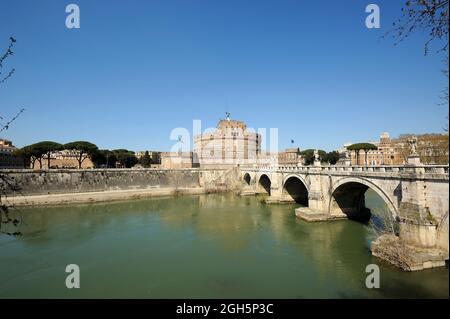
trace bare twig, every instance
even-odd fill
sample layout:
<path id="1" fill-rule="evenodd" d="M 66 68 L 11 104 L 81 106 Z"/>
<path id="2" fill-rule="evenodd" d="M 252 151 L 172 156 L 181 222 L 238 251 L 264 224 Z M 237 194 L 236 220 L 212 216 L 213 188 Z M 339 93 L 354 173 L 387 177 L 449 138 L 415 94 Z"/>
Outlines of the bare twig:
<path id="1" fill-rule="evenodd" d="M 16 44 L 16 39 L 11 36 L 9 39 L 9 44 L 7 48 L 4 53 L 0 56 L 0 84 L 5 82 L 8 79 L 14 74 L 15 70 L 14 68 L 10 70 L 5 74 L 7 75 L 2 75 L 2 70 L 4 66 L 3 64 L 5 60 L 9 57 L 13 55 L 13 49 L 15 42 Z"/>

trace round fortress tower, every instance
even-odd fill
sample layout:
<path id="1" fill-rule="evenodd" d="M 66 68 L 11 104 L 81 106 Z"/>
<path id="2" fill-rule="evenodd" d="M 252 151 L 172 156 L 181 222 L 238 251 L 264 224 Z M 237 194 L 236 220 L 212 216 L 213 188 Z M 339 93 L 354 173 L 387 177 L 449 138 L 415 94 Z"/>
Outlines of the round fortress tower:
<path id="1" fill-rule="evenodd" d="M 218 168 L 234 166 L 247 163 L 254 163 L 258 155 L 261 151 L 261 139 L 259 134 L 247 130 L 247 126 L 243 121 L 231 120 L 227 112 L 227 119 L 219 121 L 215 130 L 211 132 L 201 134 L 194 137 L 194 157 L 202 167 L 211 167 Z"/>

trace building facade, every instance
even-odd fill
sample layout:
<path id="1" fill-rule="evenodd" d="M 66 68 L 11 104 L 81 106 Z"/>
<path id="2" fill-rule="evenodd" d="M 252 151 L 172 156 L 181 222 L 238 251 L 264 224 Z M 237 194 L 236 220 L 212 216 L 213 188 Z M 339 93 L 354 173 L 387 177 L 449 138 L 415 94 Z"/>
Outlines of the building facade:
<path id="1" fill-rule="evenodd" d="M 79 164 L 77 159 L 79 155 L 79 151 L 69 150 L 64 150 L 60 151 L 55 151 L 50 154 L 50 168 L 53 169 L 63 168 L 70 169 L 75 169 L 79 168 Z M 81 168 L 85 169 L 89 169 L 94 168 L 94 164 L 90 158 L 86 158 L 81 164 Z M 48 169 L 48 157 L 44 155 L 41 161 L 42 165 L 42 169 Z M 41 169 L 40 164 L 36 161 L 34 165 L 34 169 Z"/>
<path id="2" fill-rule="evenodd" d="M 23 168 L 24 166 L 24 162 L 22 158 L 14 156 L 14 151 L 18 150 L 17 149 L 12 143 L 11 141 L 4 139 L 0 139 L 0 169 L 3 168 Z"/>
<path id="3" fill-rule="evenodd" d="M 352 165 L 366 165 L 366 160 L 368 165 L 374 166 L 379 165 L 402 165 L 406 163 L 407 158 L 403 156 L 399 149 L 399 146 L 396 140 L 391 140 L 389 133 L 385 132 L 380 135 L 379 141 L 369 142 L 378 148 L 375 150 L 370 150 L 366 152 L 362 150 L 358 152 L 354 151 L 351 152 L 351 159 Z"/>
<path id="4" fill-rule="evenodd" d="M 420 158 L 422 164 L 428 164 L 447 165 L 449 162 L 449 137 L 448 132 L 444 134 L 426 134 L 416 135 L 406 134 L 400 135 L 396 142 L 401 153 L 406 159 L 410 154 L 410 149 L 408 141 L 412 138 L 415 137 L 417 141 L 417 152 Z"/>
<path id="5" fill-rule="evenodd" d="M 163 169 L 174 169 L 191 168 L 195 166 L 193 162 L 193 153 L 191 152 L 162 152 L 161 155 L 161 163 L 160 167 Z"/>
<path id="6" fill-rule="evenodd" d="M 295 165 L 300 166 L 303 164 L 303 160 L 299 148 L 289 148 L 279 153 L 278 154 L 278 164 L 281 165 Z"/>
<path id="7" fill-rule="evenodd" d="M 361 166 L 366 165 L 374 166 L 379 165 L 403 165 L 406 163 L 411 151 L 409 141 L 413 137 L 417 139 L 417 151 L 422 164 L 448 164 L 449 154 L 449 138 L 448 134 L 427 134 L 417 135 L 407 134 L 401 135 L 397 138 L 391 139 L 388 132 L 380 135 L 379 141 L 369 143 L 376 146 L 377 150 L 370 150 L 366 152 L 364 150 L 356 151 L 347 151 L 347 147 L 352 143 L 347 143 L 339 151 L 341 154 L 348 153 L 352 165 L 357 165 Z"/>
<path id="8" fill-rule="evenodd" d="M 256 163 L 258 156 L 261 152 L 261 135 L 257 133 L 249 131 L 245 123 L 241 121 L 231 120 L 228 116 L 226 120 L 220 120 L 216 129 L 212 132 L 201 134 L 194 137 L 194 146 L 193 150 L 195 155 L 194 162 L 199 164 L 201 167 L 222 168 L 243 164 Z"/>

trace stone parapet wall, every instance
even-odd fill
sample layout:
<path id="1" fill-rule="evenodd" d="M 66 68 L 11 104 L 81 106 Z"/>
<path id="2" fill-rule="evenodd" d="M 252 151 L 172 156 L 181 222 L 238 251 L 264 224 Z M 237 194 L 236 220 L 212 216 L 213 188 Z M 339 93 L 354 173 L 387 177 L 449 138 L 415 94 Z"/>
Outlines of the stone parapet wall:
<path id="1" fill-rule="evenodd" d="M 38 195 L 71 193 L 94 192 L 102 191 L 162 188 L 202 188 L 206 185 L 211 186 L 216 180 L 221 179 L 226 170 L 184 169 L 172 169 L 168 170 L 160 169 L 82 169 L 78 170 L 68 169 L 40 170 L 17 169 L 13 170 L 2 170 L 1 173 L 12 178 L 20 188 L 20 191 L 14 192 L 10 190 L 8 195 Z"/>

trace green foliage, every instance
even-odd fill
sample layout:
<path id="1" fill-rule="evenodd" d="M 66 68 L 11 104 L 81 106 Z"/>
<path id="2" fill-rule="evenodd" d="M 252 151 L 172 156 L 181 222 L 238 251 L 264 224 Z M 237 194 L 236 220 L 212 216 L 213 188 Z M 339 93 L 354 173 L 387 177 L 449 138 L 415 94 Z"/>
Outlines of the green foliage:
<path id="1" fill-rule="evenodd" d="M 47 169 L 50 169 L 50 163 L 51 159 L 50 156 L 52 152 L 58 151 L 62 149 L 62 145 L 56 142 L 50 141 L 44 141 L 37 143 L 33 146 L 37 151 L 37 152 L 41 154 L 41 160 L 43 157 L 47 157 Z M 42 167 L 42 163 L 40 160 L 41 165 Z"/>
<path id="2" fill-rule="evenodd" d="M 42 168 L 42 159 L 47 156 L 47 162 L 49 168 L 50 164 L 50 154 L 53 152 L 58 151 L 62 149 L 62 145 L 56 142 L 50 141 L 43 141 L 37 143 L 26 146 L 15 152 L 15 155 L 23 158 L 26 163 L 31 163 L 32 167 L 34 168 L 35 161 L 38 161 L 40 165 L 40 168 Z"/>
<path id="3" fill-rule="evenodd" d="M 320 160 L 323 162 L 328 163 L 332 165 L 335 165 L 339 159 L 339 154 L 337 151 L 333 151 L 328 153 L 326 151 L 322 150 L 318 150 Z M 314 149 L 308 149 L 300 152 L 304 160 L 304 165 L 309 165 L 313 164 L 314 160 Z"/>
<path id="4" fill-rule="evenodd" d="M 301 151 L 300 154 L 303 157 L 305 166 L 306 165 L 310 165 L 313 164 L 314 160 L 314 149 L 306 149 L 308 150 Z M 323 150 L 318 150 L 319 156 L 322 159 L 325 155 L 326 157 L 326 152 Z"/>
<path id="5" fill-rule="evenodd" d="M 357 144 L 353 144 L 347 147 L 348 150 L 353 150 L 358 151 L 362 150 L 367 151 L 372 150 L 376 150 L 379 148 L 373 144 L 369 143 L 355 143 Z"/>
<path id="6" fill-rule="evenodd" d="M 96 145 L 86 141 L 74 141 L 76 142 L 71 142 L 64 145 L 64 149 L 70 150 L 74 150 L 91 155 L 98 151 L 98 147 Z"/>
<path id="7" fill-rule="evenodd" d="M 94 163 L 96 167 L 111 168 L 117 167 L 116 166 L 117 158 L 114 152 L 111 151 L 106 149 L 104 149 L 96 152 L 95 152 L 91 158 L 92 162 Z"/>
<path id="8" fill-rule="evenodd" d="M 138 160 L 133 151 L 129 151 L 125 149 L 117 149 L 112 151 L 115 155 L 117 159 L 117 166 L 126 167 L 126 168 L 130 168 L 137 164 Z"/>
<path id="9" fill-rule="evenodd" d="M 62 145 L 59 143 L 51 141 L 41 141 L 43 142 L 36 143 L 32 145 L 33 148 L 40 151 L 43 154 L 47 154 L 51 152 L 58 151 L 62 149 Z"/>
<path id="10" fill-rule="evenodd" d="M 71 142 L 64 145 L 64 149 L 76 151 L 78 152 L 77 160 L 79 164 L 79 168 L 81 168 L 82 164 L 85 159 L 94 157 L 97 152 L 98 152 L 98 148 L 96 145 L 86 141 L 74 141 L 76 142 Z"/>
<path id="11" fill-rule="evenodd" d="M 126 149 L 120 149 L 110 150 L 105 149 L 96 151 L 91 159 L 96 167 L 101 167 L 110 168 L 121 167 L 130 168 L 137 164 L 138 160 L 136 157 L 134 152 Z"/>
<path id="12" fill-rule="evenodd" d="M 151 162 L 151 158 L 148 151 L 146 151 L 144 155 L 140 158 L 140 164 L 144 167 L 150 167 Z"/>
<path id="13" fill-rule="evenodd" d="M 331 151 L 333 152 L 326 153 L 326 155 L 320 159 L 324 162 L 326 162 L 332 165 L 334 165 L 338 162 L 339 158 L 340 157 L 339 152 L 335 151 Z"/>

